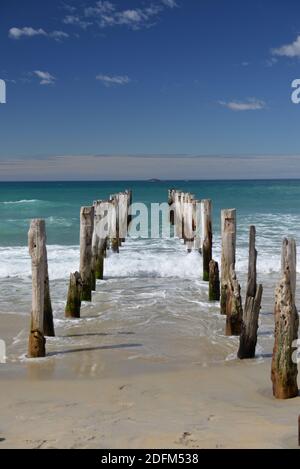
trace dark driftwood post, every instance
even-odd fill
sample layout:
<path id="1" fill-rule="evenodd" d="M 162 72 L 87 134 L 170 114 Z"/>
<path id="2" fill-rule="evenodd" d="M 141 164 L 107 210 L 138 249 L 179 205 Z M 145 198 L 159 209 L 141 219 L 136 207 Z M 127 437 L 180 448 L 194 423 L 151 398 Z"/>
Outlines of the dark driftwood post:
<path id="1" fill-rule="evenodd" d="M 70 280 L 68 294 L 67 302 L 65 310 L 65 316 L 68 318 L 80 318 L 81 303 L 82 287 L 82 282 L 81 277 L 79 272 L 75 272 L 70 274 Z"/>
<path id="2" fill-rule="evenodd" d="M 128 216 L 127 221 L 128 219 L 127 226 L 127 232 L 129 232 L 130 226 L 132 219 L 132 212 L 131 208 L 133 200 L 133 197 L 132 190 L 128 190 L 127 192 L 128 196 L 128 207 L 127 212 Z"/>
<path id="3" fill-rule="evenodd" d="M 298 336 L 299 318 L 295 303 L 296 275 L 296 242 L 292 239 L 288 240 L 284 238 L 282 250 L 282 277 L 275 291 L 275 306 L 274 310 L 275 322 L 275 341 L 273 353 L 272 368 L 271 376 L 273 385 L 273 394 L 278 399 L 287 399 L 297 397 L 298 393 L 297 376 L 298 372 L 296 360 L 293 361 L 293 342 L 297 340 Z"/>
<path id="4" fill-rule="evenodd" d="M 80 272 L 82 280 L 82 301 L 91 301 L 92 297 L 92 242 L 94 222 L 94 207 L 82 207 L 80 217 Z"/>
<path id="5" fill-rule="evenodd" d="M 220 286 L 219 271 L 219 267 L 217 262 L 213 260 L 211 260 L 209 266 L 209 300 L 212 301 L 220 301 Z"/>
<path id="6" fill-rule="evenodd" d="M 241 288 L 239 283 L 237 279 L 236 273 L 232 265 L 231 265 L 227 290 L 226 307 L 226 336 L 238 336 L 241 334 L 243 315 L 243 311 L 241 295 Z"/>
<path id="7" fill-rule="evenodd" d="M 172 189 L 168 191 L 168 198 L 169 210 L 170 210 L 169 214 L 170 218 L 169 218 L 171 226 L 172 224 L 173 226 L 175 221 L 174 212 L 174 192 L 176 192 Z"/>
<path id="8" fill-rule="evenodd" d="M 229 210 L 222 210 L 221 215 L 221 225 L 222 247 L 221 277 L 221 314 L 226 314 L 226 309 L 228 290 L 228 285 L 230 281 L 230 269 L 232 265 L 235 269 L 236 249 L 236 209 L 231 209 Z"/>
<path id="9" fill-rule="evenodd" d="M 202 200 L 201 205 L 203 234 L 202 245 L 203 267 L 203 281 L 209 281 L 209 265 L 212 258 L 212 204 L 211 200 Z"/>
<path id="10" fill-rule="evenodd" d="M 48 268 L 47 249 L 45 245 L 45 279 L 44 302 L 44 335 L 50 337 L 54 337 L 55 335 L 54 323 L 53 318 L 53 313 L 51 301 L 49 279 Z"/>
<path id="11" fill-rule="evenodd" d="M 249 245 L 249 256 L 248 279 L 246 298 L 244 310 L 242 329 L 238 354 L 238 358 L 243 359 L 250 359 L 255 357 L 255 353 L 257 341 L 257 337 L 258 323 L 262 297 L 263 289 L 262 285 L 257 286 L 257 274 L 256 270 L 257 256 L 257 252 L 255 246 L 256 230 L 254 226 L 250 226 Z"/>
<path id="12" fill-rule="evenodd" d="M 44 328 L 44 313 L 45 291 L 45 263 L 46 239 L 45 220 L 35 219 L 30 222 L 31 223 L 28 235 L 29 252 L 31 257 L 32 265 L 32 301 L 31 324 L 28 349 L 28 354 L 29 358 L 34 358 L 45 357 L 46 353 L 45 347 Z"/>

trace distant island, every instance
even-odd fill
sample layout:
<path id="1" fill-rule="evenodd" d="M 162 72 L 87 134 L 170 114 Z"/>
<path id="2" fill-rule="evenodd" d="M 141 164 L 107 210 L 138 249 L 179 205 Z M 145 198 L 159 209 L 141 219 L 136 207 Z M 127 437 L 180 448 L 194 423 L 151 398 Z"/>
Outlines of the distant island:
<path id="1" fill-rule="evenodd" d="M 154 179 L 150 179 L 146 182 L 154 183 L 161 182 L 161 181 L 162 180 L 158 179 L 152 178 Z"/>

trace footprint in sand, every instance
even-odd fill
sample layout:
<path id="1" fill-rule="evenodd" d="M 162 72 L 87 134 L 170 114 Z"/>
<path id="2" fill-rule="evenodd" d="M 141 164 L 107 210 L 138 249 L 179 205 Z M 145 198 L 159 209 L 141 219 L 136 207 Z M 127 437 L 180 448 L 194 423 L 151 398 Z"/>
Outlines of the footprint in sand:
<path id="1" fill-rule="evenodd" d="M 197 441 L 190 438 L 192 435 L 192 433 L 188 432 L 184 432 L 180 438 L 178 443 L 177 441 L 176 443 L 182 445 L 189 447 L 192 446 L 192 447 L 196 447 L 195 444 Z"/>

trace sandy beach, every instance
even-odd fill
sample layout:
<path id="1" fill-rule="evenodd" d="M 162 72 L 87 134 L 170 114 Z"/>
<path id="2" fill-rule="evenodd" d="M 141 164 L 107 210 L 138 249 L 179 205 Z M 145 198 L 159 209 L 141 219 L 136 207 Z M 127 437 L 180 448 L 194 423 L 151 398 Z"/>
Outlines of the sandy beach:
<path id="1" fill-rule="evenodd" d="M 270 377 L 270 358 L 240 362 L 232 360 L 220 365 L 206 367 L 194 362 L 190 365 L 146 358 L 133 359 L 139 346 L 133 333 L 118 334 L 116 329 L 114 334 L 106 335 L 107 331 L 95 335 L 98 346 L 91 346 L 89 350 L 70 349 L 61 356 L 54 354 L 46 359 L 24 363 L 2 365 L 0 369 L 1 384 L 0 389 L 0 448 L 190 448 L 297 448 L 297 422 L 299 410 L 299 400 L 277 401 L 272 397 Z M 28 329 L 26 319 L 11 315 L 5 315 L 1 332 L 7 340 L 8 348 L 12 338 L 20 334 L 20 328 Z"/>

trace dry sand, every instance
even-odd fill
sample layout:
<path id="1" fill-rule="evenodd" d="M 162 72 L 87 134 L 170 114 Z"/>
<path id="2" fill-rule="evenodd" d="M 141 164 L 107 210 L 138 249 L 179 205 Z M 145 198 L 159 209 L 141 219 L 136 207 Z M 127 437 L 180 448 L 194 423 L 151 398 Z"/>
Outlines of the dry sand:
<path id="1" fill-rule="evenodd" d="M 118 342 L 113 338 L 108 338 L 106 344 L 86 351 L 75 351 L 36 362 L 0 364 L 0 449 L 9 448 L 297 448 L 297 422 L 300 411 L 299 398 L 287 401 L 277 401 L 272 397 L 270 375 L 270 357 L 260 361 L 241 362 L 233 360 L 220 365 L 204 367 L 194 362 L 189 366 L 181 363 L 171 365 L 163 360 L 133 359 L 134 339 L 121 336 Z M 13 315 L 2 315 L 1 337 L 6 339 L 9 347 L 12 339 L 22 328 L 26 331 L 28 319 Z"/>

